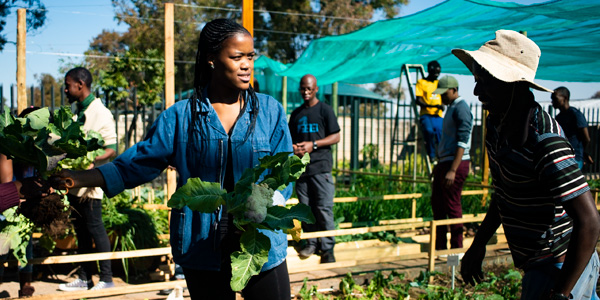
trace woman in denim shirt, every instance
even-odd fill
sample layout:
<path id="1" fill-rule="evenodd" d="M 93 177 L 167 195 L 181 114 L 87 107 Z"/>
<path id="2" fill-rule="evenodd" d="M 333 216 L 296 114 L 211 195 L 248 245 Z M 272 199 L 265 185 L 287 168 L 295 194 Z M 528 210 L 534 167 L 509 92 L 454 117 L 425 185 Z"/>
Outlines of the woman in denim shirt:
<path id="1" fill-rule="evenodd" d="M 191 99 L 177 102 L 159 116 L 149 131 L 144 141 L 138 143 L 116 158 L 113 162 L 91 170 L 83 171 L 63 171 L 54 181 L 69 177 L 73 178 L 76 187 L 91 186 L 101 186 L 109 197 L 154 179 L 168 166 L 174 166 L 178 173 L 178 187 L 184 185 L 189 178 L 198 177 L 205 181 L 221 183 L 222 188 L 231 191 L 245 169 L 254 167 L 262 156 L 293 151 L 284 108 L 272 97 L 254 92 L 250 84 L 255 55 L 253 40 L 249 32 L 237 23 L 226 19 L 218 19 L 207 23 L 201 32 L 195 66 L 195 92 Z M 192 299 L 235 299 L 235 293 L 230 289 L 231 269 L 230 254 L 239 249 L 239 234 L 232 222 L 233 217 L 227 214 L 224 206 L 212 213 L 207 214 L 192 211 L 187 207 L 172 210 L 170 241 L 175 262 L 182 266 Z M 260 274 L 252 278 L 242 293 L 245 299 L 290 299 L 289 277 L 285 260 L 287 248 L 287 236 L 283 233 L 263 232 L 270 238 L 272 246 L 268 260 Z M 291 187 L 283 192 L 285 199 L 291 195 Z"/>

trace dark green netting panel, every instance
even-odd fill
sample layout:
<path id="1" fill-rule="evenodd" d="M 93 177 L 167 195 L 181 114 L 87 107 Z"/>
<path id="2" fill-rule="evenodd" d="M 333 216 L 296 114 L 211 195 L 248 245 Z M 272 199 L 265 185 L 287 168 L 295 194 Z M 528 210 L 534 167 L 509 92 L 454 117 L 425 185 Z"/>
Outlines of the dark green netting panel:
<path id="1" fill-rule="evenodd" d="M 431 8 L 409 16 L 376 22 L 360 30 L 344 35 L 326 37 L 313 41 L 293 65 L 284 65 L 271 60 L 257 61 L 255 68 L 264 77 L 265 85 L 277 84 L 281 86 L 281 78 L 266 79 L 271 76 L 287 76 L 289 92 L 297 92 L 297 80 L 307 73 L 315 75 L 320 86 L 338 82 L 361 84 L 379 82 L 399 77 L 402 64 L 425 64 L 432 60 L 438 60 L 442 66 L 442 73 L 459 74 L 470 74 L 467 68 L 450 53 L 453 48 L 476 50 L 485 42 L 495 37 L 494 32 L 499 29 L 526 31 L 528 36 L 540 46 L 542 54 L 536 78 L 559 81 L 596 82 L 600 76 L 600 0 L 560 0 L 531 5 L 523 5 L 512 3 L 501 3 L 485 0 L 449 0 Z M 271 95 L 281 95 L 281 87 L 278 92 Z M 290 82 L 295 80 L 295 86 Z"/>

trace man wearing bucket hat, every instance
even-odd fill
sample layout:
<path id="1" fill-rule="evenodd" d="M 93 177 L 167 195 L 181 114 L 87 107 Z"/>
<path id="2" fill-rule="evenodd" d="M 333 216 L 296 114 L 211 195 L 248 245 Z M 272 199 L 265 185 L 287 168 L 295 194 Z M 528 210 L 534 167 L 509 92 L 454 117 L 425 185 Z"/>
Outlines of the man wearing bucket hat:
<path id="1" fill-rule="evenodd" d="M 439 162 L 433 170 L 433 177 L 431 202 L 434 220 L 450 218 L 462 218 L 461 193 L 464 182 L 469 172 L 470 157 L 469 152 L 473 117 L 469 106 L 458 93 L 458 82 L 453 76 L 444 76 L 439 80 L 437 89 L 433 92 L 441 96 L 442 103 L 448 107 L 443 120 L 441 140 L 437 149 L 437 155 Z M 450 224 L 451 233 L 450 248 L 463 248 L 463 224 Z M 437 231 L 435 249 L 440 250 L 447 249 L 447 226 L 438 226 Z"/>
<path id="2" fill-rule="evenodd" d="M 535 83 L 534 79 L 541 53 L 539 47 L 532 41 L 518 32 L 506 30 L 498 30 L 495 39 L 487 42 L 477 51 L 455 49 L 451 52 L 461 60 L 474 75 L 476 83 L 474 93 L 489 112 L 486 141 L 494 187 L 494 193 L 487 213 L 469 249 L 462 260 L 461 273 L 464 281 L 471 284 L 482 279 L 481 265 L 485 256 L 485 246 L 499 226 L 503 226 L 515 266 L 524 270 L 521 299 L 597 299 L 595 291 L 600 265 L 595 248 L 600 232 L 600 218 L 586 181 L 575 161 L 573 149 L 565 138 L 557 122 L 544 112 L 535 100 L 530 88 L 549 92 L 553 91 Z"/>

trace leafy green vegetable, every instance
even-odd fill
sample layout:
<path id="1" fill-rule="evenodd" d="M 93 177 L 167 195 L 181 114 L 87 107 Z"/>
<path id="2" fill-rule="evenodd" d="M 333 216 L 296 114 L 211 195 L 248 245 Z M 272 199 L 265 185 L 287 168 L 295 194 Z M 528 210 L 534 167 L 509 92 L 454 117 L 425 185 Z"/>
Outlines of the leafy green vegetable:
<path id="1" fill-rule="evenodd" d="M 22 266 L 27 265 L 26 250 L 27 246 L 30 240 L 34 225 L 30 222 L 23 215 L 16 213 L 18 207 L 13 207 L 6 210 L 2 213 L 7 219 L 1 222 L 0 223 L 0 229 L 2 236 L 5 238 L 4 243 L 10 243 L 10 249 L 12 249 L 13 256 L 17 259 Z M 0 247 L 4 247 L 6 245 L 0 245 Z"/>
<path id="2" fill-rule="evenodd" d="M 63 158 L 75 159 L 87 155 L 88 151 L 93 151 L 101 148 L 105 142 L 98 133 L 90 132 L 86 135 L 82 130 L 81 124 L 72 120 L 73 114 L 68 106 L 62 106 L 54 112 L 52 124 L 50 121 L 50 113 L 48 108 L 42 108 L 32 112 L 23 118 L 15 118 L 6 106 L 0 117 L 0 153 L 5 154 L 8 158 L 23 164 L 33 166 L 45 179 Z"/>
<path id="3" fill-rule="evenodd" d="M 205 182 L 197 178 L 190 178 L 187 183 L 176 191 L 168 202 L 169 207 L 181 209 L 186 206 L 195 211 L 206 213 L 212 213 L 222 205 L 226 205 L 228 213 L 233 214 L 236 227 L 243 231 L 240 241 L 241 251 L 237 251 L 231 254 L 232 266 L 232 275 L 231 286 L 234 291 L 239 291 L 244 288 L 252 276 L 258 274 L 268 259 L 268 253 L 271 247 L 269 238 L 258 230 L 285 230 L 294 228 L 294 220 L 313 224 L 315 220 L 309 207 L 303 204 L 298 204 L 290 208 L 279 206 L 273 206 L 273 195 L 276 190 L 282 190 L 301 176 L 310 160 L 308 153 L 302 158 L 292 155 L 288 151 L 271 156 L 266 156 L 260 159 L 260 164 L 254 168 L 246 169 L 236 184 L 232 193 L 222 190 L 219 183 Z"/>

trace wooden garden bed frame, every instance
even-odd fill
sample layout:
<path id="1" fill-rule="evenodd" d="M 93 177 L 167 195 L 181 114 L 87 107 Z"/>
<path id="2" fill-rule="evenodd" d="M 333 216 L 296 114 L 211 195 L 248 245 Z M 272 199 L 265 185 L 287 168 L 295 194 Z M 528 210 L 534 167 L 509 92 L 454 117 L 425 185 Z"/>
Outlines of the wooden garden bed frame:
<path id="1" fill-rule="evenodd" d="M 338 230 L 302 233 L 302 238 L 310 238 L 359 234 L 374 232 L 413 230 L 417 228 L 430 228 L 430 244 L 429 251 L 420 253 L 370 259 L 359 259 L 348 261 L 341 261 L 333 263 L 294 269 L 289 273 L 296 273 L 362 265 L 412 259 L 429 258 L 429 269 L 434 270 L 436 255 L 459 253 L 463 252 L 467 249 L 453 249 L 441 251 L 435 251 L 435 227 L 449 224 L 479 222 L 483 221 L 484 215 L 473 216 L 467 214 L 460 219 L 438 220 L 428 220 L 416 216 L 416 209 L 417 199 L 422 198 L 422 194 L 417 193 L 403 194 L 366 197 L 342 197 L 334 198 L 334 203 L 343 203 L 382 200 L 411 200 L 411 217 L 406 219 L 387 220 L 353 223 L 341 223 Z M 130 251 L 121 251 L 102 253 L 55 256 L 35 258 L 30 260 L 30 264 L 44 265 L 130 258 L 167 255 L 171 257 L 171 247 L 162 247 L 160 248 L 146 249 Z M 35 296 L 28 299 L 74 299 L 112 296 L 125 294 L 145 292 L 175 287 L 176 285 L 185 286 L 185 281 L 162 282 L 118 287 L 97 291 L 59 292 L 60 293 Z M 463 191 L 463 195 L 487 195 L 488 190 L 471 190 Z M 144 204 L 143 209 L 169 209 L 165 204 Z M 506 248 L 506 244 L 501 245 L 490 245 L 490 249 L 499 247 Z M 291 199 L 286 203 L 291 204 L 298 203 L 298 199 Z M 4 264 L 14 265 L 17 261 L 10 261 Z M 361 251 L 369 251 L 368 247 Z M 288 240 L 293 239 L 288 234 Z"/>

